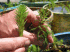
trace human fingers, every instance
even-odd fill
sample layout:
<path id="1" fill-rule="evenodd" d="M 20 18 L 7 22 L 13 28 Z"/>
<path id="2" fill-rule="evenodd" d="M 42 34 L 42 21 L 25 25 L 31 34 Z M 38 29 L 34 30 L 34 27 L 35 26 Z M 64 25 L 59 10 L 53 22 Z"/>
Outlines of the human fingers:
<path id="1" fill-rule="evenodd" d="M 32 23 L 30 23 L 26 22 L 25 25 L 25 30 L 29 31 L 33 28 L 38 26 L 40 22 L 39 21 L 40 16 L 36 16 L 37 18 L 37 20 L 34 24 L 34 20 L 31 20 Z M 40 18 L 40 20 L 41 20 L 41 19 Z"/>
<path id="2" fill-rule="evenodd" d="M 48 35 L 47 38 L 49 43 L 53 43 L 53 39 L 52 36 Z"/>
<path id="3" fill-rule="evenodd" d="M 38 41 L 36 35 L 32 33 L 30 33 L 26 31 L 22 32 L 24 33 L 23 36 L 29 38 L 30 39 L 32 44 L 39 45 L 41 49 L 44 49 L 43 42 L 45 40 L 42 39 Z M 49 44 L 47 44 L 46 49 L 50 48 L 49 47 Z M 49 38 L 49 37 L 48 36 L 48 38 Z M 51 43 L 52 43 L 52 42 L 51 41 Z"/>
<path id="4" fill-rule="evenodd" d="M 29 46 L 31 44 L 29 39 L 25 37 L 17 37 L 13 38 L 15 37 L 12 37 L 8 38 L 4 38 L 0 39 L 1 44 L 0 42 L 1 48 L 0 46 L 0 51 L 11 51 L 21 47 Z"/>
<path id="5" fill-rule="evenodd" d="M 27 17 L 25 21 L 27 20 L 27 23 L 32 23 L 34 27 L 37 27 L 39 24 L 39 17 L 41 16 L 36 16 L 33 12 L 29 12 Z"/>
<path id="6" fill-rule="evenodd" d="M 34 24 L 35 19 L 36 21 L 38 17 L 35 15 L 39 15 L 40 14 L 36 11 L 32 11 L 28 6 L 27 9 L 28 14 L 26 19 L 24 20 L 27 21 L 25 25 L 25 28 L 28 28 L 31 24 L 32 22 L 33 26 L 37 27 L 35 26 L 38 26 L 37 22 L 38 24 L 38 22 L 37 20 Z"/>
<path id="7" fill-rule="evenodd" d="M 34 21 L 39 19 L 36 19 L 39 17 L 35 16 L 40 14 L 36 11 L 33 11 L 29 8 L 27 6 L 28 11 L 27 9 L 28 13 L 28 16 L 27 17 L 28 21 L 26 22 L 31 23 L 32 21 L 33 26 L 36 27 L 38 26 L 39 21 Z"/>
<path id="8" fill-rule="evenodd" d="M 15 50 L 9 52 L 27 52 L 29 46 L 25 46 L 27 47 L 22 47 Z"/>
<path id="9" fill-rule="evenodd" d="M 39 25 L 40 22 L 39 22 L 39 18 L 41 22 L 40 16 L 37 16 L 33 14 L 33 15 L 30 16 L 34 16 L 31 18 L 31 21 L 34 27 L 37 27 Z M 50 43 L 53 43 L 53 38 L 52 38 L 51 33 L 48 34 L 47 38 Z M 48 24 L 44 23 L 42 25 L 46 26 L 49 32 L 50 31 L 51 32 L 51 30 L 50 27 L 48 26 Z M 46 30 L 46 28 L 43 27 L 41 27 L 43 30 L 47 32 Z M 36 22 L 35 20 L 37 20 Z M 51 37 L 49 38 L 49 37 Z M 35 21 L 35 22 L 34 21 Z"/>
<path id="10" fill-rule="evenodd" d="M 23 48 L 19 48 L 15 50 L 9 52 L 25 52 L 25 47 L 21 47 Z"/>
<path id="11" fill-rule="evenodd" d="M 37 27 L 39 25 L 40 21 L 39 22 L 40 16 L 35 16 L 37 15 L 33 14 L 31 16 L 31 21 L 34 27 Z"/>
<path id="12" fill-rule="evenodd" d="M 47 28 L 49 32 L 51 32 L 51 30 L 47 23 L 45 23 L 41 24 L 47 27 L 45 28 L 42 26 L 41 27 L 43 30 L 47 32 L 46 28 Z M 49 43 L 53 43 L 52 33 L 50 33 L 49 33 L 47 37 Z"/>
<path id="13" fill-rule="evenodd" d="M 37 38 L 36 34 L 28 32 L 24 30 L 23 33 L 23 37 L 29 38 L 30 39 L 32 44 L 39 45 L 41 46 L 43 44 L 43 40 L 37 40 Z"/>
<path id="14" fill-rule="evenodd" d="M 32 23 L 34 27 L 37 27 L 39 24 L 39 17 L 41 16 L 36 16 L 40 14 L 36 11 L 33 11 L 28 7 L 27 6 L 27 10 L 28 14 L 27 17 L 25 21 L 27 20 L 27 24 L 28 23 Z M 28 24 L 26 25 L 29 26 Z M 36 20 L 38 21 L 35 21 Z"/>

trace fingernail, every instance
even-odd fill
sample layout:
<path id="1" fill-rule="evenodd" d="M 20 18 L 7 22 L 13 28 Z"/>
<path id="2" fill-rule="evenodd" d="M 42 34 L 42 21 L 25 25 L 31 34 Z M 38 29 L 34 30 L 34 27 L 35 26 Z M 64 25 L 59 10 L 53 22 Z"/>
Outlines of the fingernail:
<path id="1" fill-rule="evenodd" d="M 35 34 L 34 33 L 30 33 L 30 36 L 34 36 Z"/>
<path id="2" fill-rule="evenodd" d="M 30 45 L 30 40 L 27 40 L 25 43 L 25 45 Z"/>

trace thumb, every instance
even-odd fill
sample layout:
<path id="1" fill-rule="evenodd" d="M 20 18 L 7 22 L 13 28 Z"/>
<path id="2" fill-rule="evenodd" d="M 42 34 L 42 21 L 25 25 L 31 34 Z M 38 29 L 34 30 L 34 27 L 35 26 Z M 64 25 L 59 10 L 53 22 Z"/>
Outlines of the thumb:
<path id="1" fill-rule="evenodd" d="M 40 47 L 43 43 L 43 41 L 39 40 L 41 41 L 37 40 L 37 35 L 33 33 L 29 32 L 28 32 L 24 30 L 23 32 L 23 36 L 29 39 L 30 39 L 31 43 L 31 44 L 40 45 Z"/>
<path id="2" fill-rule="evenodd" d="M 53 43 L 53 39 L 51 35 L 48 35 L 47 38 L 49 42 L 49 43 Z"/>

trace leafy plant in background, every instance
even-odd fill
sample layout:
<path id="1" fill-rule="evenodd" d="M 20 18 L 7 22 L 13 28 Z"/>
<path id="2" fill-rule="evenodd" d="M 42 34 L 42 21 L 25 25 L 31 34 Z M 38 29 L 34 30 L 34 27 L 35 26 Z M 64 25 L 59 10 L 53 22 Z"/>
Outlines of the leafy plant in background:
<path id="1" fill-rule="evenodd" d="M 44 1 L 42 2 L 47 1 L 51 1 L 49 0 L 27 0 L 25 1 L 34 2 L 39 2 L 42 1 L 40 2 Z M 20 2 L 24 1 L 26 0 L 20 0 Z M 52 1 L 56 1 L 58 0 L 54 0 Z"/>
<path id="2" fill-rule="evenodd" d="M 0 9 L 3 9 L 4 11 L 4 6 L 3 8 L 0 4 Z"/>
<path id="3" fill-rule="evenodd" d="M 11 2 L 7 3 L 6 2 L 2 5 L 0 5 L 0 9 L 3 9 L 4 12 L 7 8 L 13 7 L 18 5 L 16 2 L 14 3 Z M 11 8 L 11 10 L 12 10 L 12 9 Z"/>
<path id="4" fill-rule="evenodd" d="M 46 1 L 51 1 L 49 0 L 29 0 L 29 2 L 35 2 Z M 56 1 L 57 0 L 55 0 L 55 1 Z"/>
<path id="5" fill-rule="evenodd" d="M 13 7 L 13 3 L 10 2 L 8 3 L 5 2 L 5 3 L 7 6 L 7 8 L 12 7 Z"/>

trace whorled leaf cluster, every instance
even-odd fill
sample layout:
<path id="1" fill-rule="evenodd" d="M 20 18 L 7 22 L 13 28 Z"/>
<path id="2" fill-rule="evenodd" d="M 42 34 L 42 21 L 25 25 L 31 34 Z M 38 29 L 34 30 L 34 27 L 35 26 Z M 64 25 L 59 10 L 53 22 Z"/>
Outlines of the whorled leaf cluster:
<path id="1" fill-rule="evenodd" d="M 26 12 L 27 10 L 25 5 L 21 5 L 17 8 L 16 13 L 16 19 L 19 31 L 19 35 L 22 36 L 23 36 L 23 31 L 25 27 L 24 26 L 26 22 L 25 20 L 27 17 L 28 12 Z"/>

